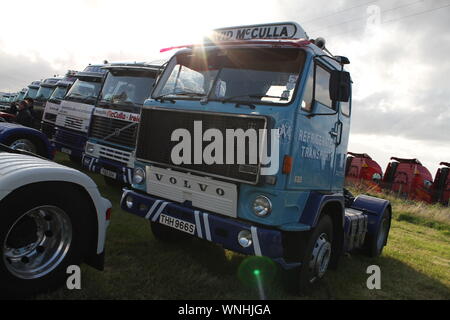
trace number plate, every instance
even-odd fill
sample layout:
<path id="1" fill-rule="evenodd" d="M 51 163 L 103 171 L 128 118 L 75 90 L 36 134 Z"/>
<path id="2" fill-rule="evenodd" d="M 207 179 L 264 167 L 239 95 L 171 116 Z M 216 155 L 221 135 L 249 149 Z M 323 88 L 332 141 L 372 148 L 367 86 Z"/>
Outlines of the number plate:
<path id="1" fill-rule="evenodd" d="M 113 171 L 105 169 L 106 168 L 101 168 L 100 170 L 100 174 L 101 174 L 110 178 L 115 179 L 116 179 L 117 175 L 117 173 Z"/>
<path id="2" fill-rule="evenodd" d="M 195 233 L 195 224 L 188 222 L 162 214 L 161 213 L 159 220 L 160 223 L 162 224 L 184 232 L 188 233 L 192 235 Z"/>
<path id="3" fill-rule="evenodd" d="M 61 152 L 65 153 L 69 155 L 73 154 L 72 153 L 72 150 L 67 148 L 63 148 L 65 147 L 61 148 Z"/>

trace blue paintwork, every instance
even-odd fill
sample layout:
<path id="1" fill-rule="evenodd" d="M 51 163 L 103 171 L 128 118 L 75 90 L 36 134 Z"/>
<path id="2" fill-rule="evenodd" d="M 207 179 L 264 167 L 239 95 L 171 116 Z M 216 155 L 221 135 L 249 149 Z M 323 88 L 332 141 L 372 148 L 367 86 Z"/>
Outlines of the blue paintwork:
<path id="1" fill-rule="evenodd" d="M 349 136 L 350 118 L 341 112 L 340 103 L 336 104 L 337 112 L 318 102 L 313 102 L 312 111 L 303 110 L 301 106 L 307 88 L 308 78 L 313 77 L 315 60 L 327 68 L 340 70 L 340 65 L 326 58 L 316 56 L 322 53 L 310 46 L 303 48 L 307 54 L 305 65 L 298 84 L 295 98 L 290 104 L 283 106 L 276 106 L 256 104 L 254 109 L 242 107 L 237 109 L 234 103 L 226 103 L 210 101 L 206 104 L 200 104 L 198 100 L 185 100 L 177 99 L 176 103 L 147 100 L 144 105 L 164 108 L 208 112 L 224 112 L 234 114 L 261 115 L 269 116 L 274 124 L 273 128 L 280 128 L 281 134 L 279 168 L 274 185 L 262 183 L 255 185 L 238 183 L 238 198 L 237 219 L 224 218 L 212 214 L 223 227 L 248 225 L 257 226 L 263 230 L 267 228 L 275 233 L 280 231 L 280 238 L 284 232 L 307 231 L 317 226 L 324 205 L 331 203 L 339 207 L 338 218 L 344 229 L 344 201 L 343 188 L 345 168 L 345 161 Z M 369 233 L 373 233 L 379 225 L 379 215 L 382 207 L 389 204 L 383 200 L 370 200 L 365 197 L 358 197 L 354 204 L 355 208 L 360 207 L 369 215 Z M 251 205 L 256 195 L 264 195 L 269 198 L 273 205 L 273 211 L 268 217 L 258 217 L 251 211 Z M 139 203 L 152 204 L 156 198 L 143 193 L 147 191 L 145 184 L 132 186 L 142 193 L 131 193 Z M 282 174 L 281 168 L 285 154 L 293 157 L 293 167 L 290 174 Z M 181 215 L 183 220 L 189 221 L 193 220 L 192 211 L 186 204 L 177 204 L 180 210 L 185 209 L 189 214 Z M 227 243 L 226 248 L 251 255 L 235 243 Z M 274 237 L 272 246 L 282 251 L 283 244 Z M 122 208 L 126 211 L 139 215 L 139 209 L 127 209 L 122 198 Z M 328 114 L 309 118 L 310 112 Z M 146 163 L 136 162 L 136 167 L 145 167 Z M 332 135 L 332 131 L 339 132 L 339 138 Z M 212 242 L 224 243 L 214 238 Z"/>
<path id="2" fill-rule="evenodd" d="M 41 141 L 44 147 L 44 152 L 43 156 L 51 160 L 53 159 L 54 155 L 54 146 L 48 139 L 45 134 L 33 128 L 23 126 L 18 124 L 12 123 L 8 123 L 0 122 L 0 143 L 6 143 L 10 138 L 14 136 L 18 136 L 25 137 L 25 136 L 32 137 Z"/>
<path id="3" fill-rule="evenodd" d="M 208 240 L 207 231 L 209 229 L 210 241 L 221 245 L 225 248 L 233 251 L 248 255 L 255 255 L 257 252 L 254 245 L 244 249 L 237 241 L 238 233 L 243 230 L 251 230 L 252 225 L 243 221 L 229 218 L 198 210 L 198 215 L 199 219 L 196 223 L 195 214 L 196 209 L 169 201 L 166 202 L 168 203 L 160 213 L 195 224 L 196 228 L 195 236 L 202 239 Z M 301 265 L 298 263 L 289 263 L 284 260 L 283 255 L 282 234 L 279 230 L 266 228 L 262 227 L 258 227 L 256 232 L 258 237 L 261 255 L 271 258 L 276 261 L 283 267 L 287 269 Z M 153 213 L 147 217 L 149 220 L 158 219 L 158 210 L 165 202 L 161 202 L 154 207 L 155 202 L 161 199 L 147 195 L 143 195 L 131 190 L 125 189 L 120 204 L 122 209 L 143 218 L 151 211 Z M 131 209 L 126 206 L 126 200 L 127 196 L 132 196 L 134 201 Z M 144 205 L 144 210 L 140 209 Z"/>
<path id="4" fill-rule="evenodd" d="M 132 184 L 133 169 L 125 166 L 116 161 L 111 160 L 104 158 L 97 158 L 89 156 L 90 155 L 83 154 L 82 165 L 91 172 L 100 173 L 101 168 L 106 166 L 109 167 L 114 167 L 116 172 L 117 172 L 117 176 L 116 180 L 122 182 L 126 184 Z"/>
<path id="5" fill-rule="evenodd" d="M 365 195 L 358 195 L 355 199 L 351 207 L 355 209 L 363 211 L 364 213 L 368 215 L 368 234 L 376 235 L 378 229 L 379 229 L 383 214 L 386 208 L 390 207 L 390 203 L 386 200 Z"/>
<path id="6" fill-rule="evenodd" d="M 66 148 L 71 150 L 71 155 L 77 157 L 81 158 L 84 152 L 85 144 L 87 140 L 87 133 L 78 132 L 73 130 L 66 129 L 61 127 L 57 127 L 54 137 L 54 141 L 56 149 L 60 152 L 62 148 Z"/>

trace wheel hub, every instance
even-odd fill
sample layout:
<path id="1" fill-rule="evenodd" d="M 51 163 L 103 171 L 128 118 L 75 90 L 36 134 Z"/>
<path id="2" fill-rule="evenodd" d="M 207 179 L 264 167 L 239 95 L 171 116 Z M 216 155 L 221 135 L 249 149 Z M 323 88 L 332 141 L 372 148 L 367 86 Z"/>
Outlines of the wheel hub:
<path id="1" fill-rule="evenodd" d="M 321 278 L 327 270 L 329 263 L 331 255 L 331 244 L 328 240 L 326 234 L 321 234 L 318 238 L 314 246 L 311 259 L 309 265 L 309 270 L 313 273 L 313 277 L 311 278 L 311 282 L 315 281 L 317 278 Z"/>
<path id="2" fill-rule="evenodd" d="M 7 269 L 15 276 L 22 279 L 32 279 L 39 278 L 47 274 L 56 268 L 65 257 L 69 249 L 72 239 L 72 227 L 70 219 L 64 211 L 59 208 L 52 206 L 43 206 L 32 209 L 20 217 L 9 229 L 3 245 L 3 257 Z"/>

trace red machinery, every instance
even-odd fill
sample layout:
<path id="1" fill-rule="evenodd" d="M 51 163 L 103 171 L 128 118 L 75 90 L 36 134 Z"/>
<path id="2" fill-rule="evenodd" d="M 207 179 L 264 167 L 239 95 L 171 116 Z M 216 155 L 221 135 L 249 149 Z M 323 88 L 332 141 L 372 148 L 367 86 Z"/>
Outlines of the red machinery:
<path id="1" fill-rule="evenodd" d="M 434 180 L 432 189 L 433 191 L 433 202 L 439 202 L 445 205 L 449 205 L 450 193 L 450 163 L 446 162 L 441 162 L 440 164 L 442 167 L 438 169 Z"/>
<path id="2" fill-rule="evenodd" d="M 402 197 L 413 200 L 419 200 L 432 203 L 432 176 L 428 169 L 422 165 L 418 159 L 406 159 L 391 157 L 391 161 L 388 165 L 383 178 L 383 188 L 391 191 Z"/>
<path id="3" fill-rule="evenodd" d="M 346 183 L 354 185 L 361 185 L 369 187 L 377 191 L 382 191 L 379 184 L 382 178 L 382 170 L 379 164 L 375 161 L 368 155 L 364 153 L 361 154 L 359 153 L 348 152 L 347 160 L 346 165 Z"/>
<path id="4" fill-rule="evenodd" d="M 0 118 L 3 118 L 1 119 L 0 120 L 1 122 L 2 120 L 6 122 L 14 122 L 15 118 L 16 118 L 15 115 L 8 113 L 4 112 L 0 112 Z"/>

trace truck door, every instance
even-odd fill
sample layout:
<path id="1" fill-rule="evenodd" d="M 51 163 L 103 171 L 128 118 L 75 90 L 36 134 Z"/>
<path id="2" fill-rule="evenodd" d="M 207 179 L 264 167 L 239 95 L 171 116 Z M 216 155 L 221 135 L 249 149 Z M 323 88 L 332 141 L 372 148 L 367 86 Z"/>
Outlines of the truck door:
<path id="1" fill-rule="evenodd" d="M 298 140 L 295 141 L 292 149 L 295 159 L 293 169 L 288 184 L 290 188 L 310 190 L 320 190 L 327 191 L 331 190 L 332 182 L 332 177 L 334 173 L 335 150 L 336 148 L 334 131 L 339 130 L 338 124 L 339 118 L 338 114 L 335 112 L 336 106 L 334 102 L 330 100 L 329 93 L 330 69 L 326 63 L 317 59 L 314 63 L 311 63 L 304 93 L 300 103 L 295 136 Z"/>
<path id="2" fill-rule="evenodd" d="M 332 133 L 336 147 L 335 150 L 334 173 L 332 180 L 332 190 L 338 191 L 342 189 L 344 184 L 345 176 L 346 156 L 348 145 L 350 126 L 351 104 L 351 93 L 350 98 L 348 102 L 342 102 L 336 103 L 338 106 L 338 115 L 336 123 Z M 359 170 L 362 170 L 361 166 Z"/>

